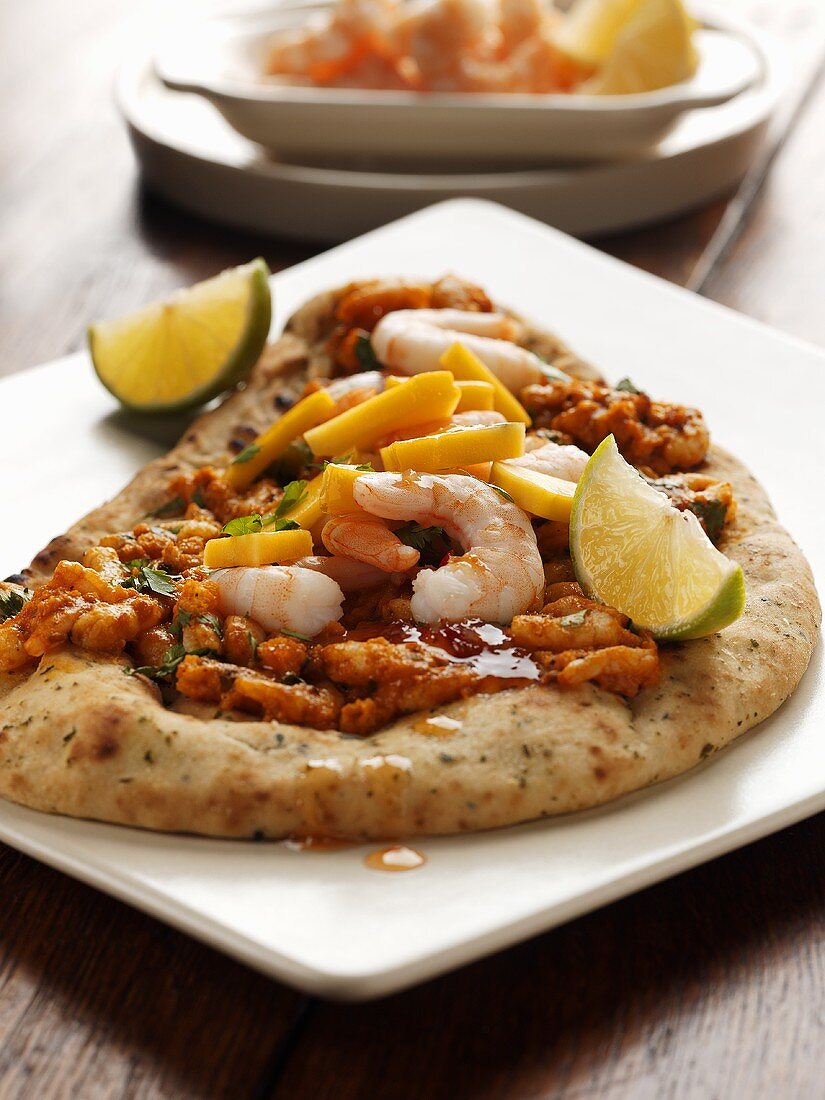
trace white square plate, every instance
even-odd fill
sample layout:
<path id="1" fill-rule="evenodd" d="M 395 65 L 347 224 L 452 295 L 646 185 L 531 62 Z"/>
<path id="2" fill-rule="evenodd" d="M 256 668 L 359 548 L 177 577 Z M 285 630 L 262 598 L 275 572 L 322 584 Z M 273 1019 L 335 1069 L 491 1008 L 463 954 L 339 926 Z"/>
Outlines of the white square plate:
<path id="1" fill-rule="evenodd" d="M 364 868 L 364 849 L 295 853 L 280 845 L 168 836 L 44 815 L 0 802 L 0 839 L 139 907 L 271 975 L 313 993 L 357 1000 L 388 993 L 479 957 L 825 809 L 825 708 L 819 691 L 822 665 L 819 651 L 795 695 L 774 717 L 707 764 L 687 775 L 592 812 L 485 834 L 422 841 L 427 864 L 411 874 L 385 875 Z M 820 422 L 825 400 L 825 355 L 611 259 L 551 229 L 492 204 L 461 199 L 431 208 L 295 267 L 272 279 L 278 324 L 317 290 L 383 272 L 432 277 L 451 269 L 481 282 L 494 297 L 555 330 L 614 379 L 626 375 L 666 398 L 703 408 L 716 439 L 740 455 L 761 479 L 822 580 L 825 575 L 825 523 L 813 488 L 822 470 Z M 6 379 L 0 386 L 5 428 L 0 444 L 0 504 L 4 518 L 0 576 L 19 568 L 49 537 L 107 496 L 158 449 L 134 433 L 96 381 L 83 354 Z"/>

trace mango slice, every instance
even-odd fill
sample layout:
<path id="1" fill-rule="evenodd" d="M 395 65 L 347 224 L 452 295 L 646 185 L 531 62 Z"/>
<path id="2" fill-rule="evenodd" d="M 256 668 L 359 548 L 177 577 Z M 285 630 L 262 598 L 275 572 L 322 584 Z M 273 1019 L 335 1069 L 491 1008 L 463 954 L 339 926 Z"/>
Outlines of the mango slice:
<path id="1" fill-rule="evenodd" d="M 305 432 L 305 440 L 315 454 L 321 456 L 332 456 L 350 453 L 354 450 L 368 450 L 384 436 L 401 430 L 448 417 L 454 412 L 460 397 L 460 392 L 449 371 L 433 371 L 414 376 L 400 385 L 392 387 L 310 430 Z"/>
<path id="2" fill-rule="evenodd" d="M 508 421 L 518 421 L 530 426 L 531 418 L 523 406 L 483 362 L 464 345 L 457 343 L 449 348 L 440 359 L 440 363 L 444 368 L 452 373 L 457 383 L 463 381 L 484 381 L 494 388 L 494 409 L 504 415 Z"/>
<path id="3" fill-rule="evenodd" d="M 456 380 L 456 385 L 460 391 L 460 399 L 455 411 L 459 412 L 477 410 L 489 411 L 495 409 L 495 389 L 489 382 L 478 380 L 472 380 L 460 381 Z M 386 379 L 386 388 L 390 389 L 409 381 L 409 376 L 389 375 Z"/>
<path id="4" fill-rule="evenodd" d="M 525 426 L 521 423 L 502 423 L 491 425 L 452 428 L 439 434 L 394 442 L 380 451 L 385 470 L 415 470 L 423 472 L 435 472 L 449 468 L 471 466 L 475 464 L 515 457 L 524 454 Z"/>
<path id="5" fill-rule="evenodd" d="M 226 470 L 225 479 L 236 489 L 244 489 L 256 478 L 296 439 L 312 428 L 329 419 L 335 407 L 335 401 L 326 390 L 318 390 L 297 403 L 276 421 L 234 460 Z"/>
<path id="6" fill-rule="evenodd" d="M 312 553 L 313 545 L 311 532 L 301 529 L 277 532 L 261 532 L 208 540 L 204 549 L 204 566 L 210 569 L 245 566 L 256 566 L 292 562 Z"/>
<path id="7" fill-rule="evenodd" d="M 507 492 L 517 504 L 530 514 L 543 518 L 559 522 L 569 522 L 576 485 L 571 482 L 502 462 L 493 462 L 490 482 Z"/>
<path id="8" fill-rule="evenodd" d="M 472 411 L 477 410 L 490 411 L 495 409 L 495 389 L 490 383 L 480 380 L 455 380 L 461 394 L 456 412 Z"/>
<path id="9" fill-rule="evenodd" d="M 305 495 L 296 506 L 286 513 L 285 519 L 298 523 L 300 527 L 308 530 L 312 529 L 321 518 L 323 513 L 322 504 L 323 482 L 323 475 L 320 474 L 307 483 Z"/>
<path id="10" fill-rule="evenodd" d="M 358 511 L 358 506 L 355 501 L 353 491 L 355 480 L 365 472 L 353 465 L 343 464 L 330 464 L 325 469 L 322 476 L 323 484 L 321 499 L 323 510 L 330 514 L 339 515 Z"/>

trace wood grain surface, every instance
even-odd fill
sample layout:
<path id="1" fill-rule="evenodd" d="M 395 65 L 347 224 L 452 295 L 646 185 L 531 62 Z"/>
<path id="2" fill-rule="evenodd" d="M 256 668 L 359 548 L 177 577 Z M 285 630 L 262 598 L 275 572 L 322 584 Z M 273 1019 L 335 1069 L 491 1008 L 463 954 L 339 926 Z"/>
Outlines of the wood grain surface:
<path id="1" fill-rule="evenodd" d="M 419 1098 L 638 1098 L 821 1097 L 825 978 L 825 815 L 454 974 L 371 1006 L 321 1004 L 256 975 L 190 939 L 0 845 L 0 1098 L 124 1097 Z M 276 271 L 312 254 L 312 248 L 220 230 L 176 211 L 143 191 L 110 95 L 112 72 L 146 14 L 146 7 L 123 0 L 4 2 L 0 16 L 0 376 L 81 347 L 89 319 L 125 312 L 169 290 L 261 253 Z M 765 156 L 738 196 L 660 226 L 596 242 L 608 252 L 792 332 L 825 344 L 825 188 L 825 87 L 821 73 L 825 5 L 814 0 L 736 0 L 790 49 L 794 79 Z"/>

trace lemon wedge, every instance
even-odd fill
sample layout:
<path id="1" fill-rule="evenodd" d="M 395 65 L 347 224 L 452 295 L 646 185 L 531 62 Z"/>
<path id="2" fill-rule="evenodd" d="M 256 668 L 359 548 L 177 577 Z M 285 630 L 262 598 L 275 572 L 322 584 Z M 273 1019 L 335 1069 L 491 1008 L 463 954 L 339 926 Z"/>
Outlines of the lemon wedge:
<path id="1" fill-rule="evenodd" d="M 561 45 L 577 58 L 598 65 L 597 73 L 580 87 L 580 92 L 600 95 L 641 93 L 669 86 L 689 79 L 697 69 L 698 57 L 691 38 L 697 25 L 688 14 L 680 0 L 579 0 L 569 14 L 560 35 Z"/>
<path id="2" fill-rule="evenodd" d="M 93 366 L 102 384 L 125 406 L 139 412 L 174 412 L 203 403 L 247 377 L 264 347 L 271 321 L 271 301 L 266 262 L 258 259 L 173 294 L 170 298 L 122 318 L 92 324 L 87 331 Z"/>
<path id="3" fill-rule="evenodd" d="M 741 567 L 713 546 L 693 513 L 677 511 L 663 494 L 651 487 L 621 456 L 611 435 L 600 444 L 586 466 L 575 492 L 570 522 L 570 547 L 576 577 L 587 594 L 628 614 L 637 626 L 650 630 L 660 640 L 692 639 L 716 633 L 737 619 L 745 607 L 745 588 Z"/>

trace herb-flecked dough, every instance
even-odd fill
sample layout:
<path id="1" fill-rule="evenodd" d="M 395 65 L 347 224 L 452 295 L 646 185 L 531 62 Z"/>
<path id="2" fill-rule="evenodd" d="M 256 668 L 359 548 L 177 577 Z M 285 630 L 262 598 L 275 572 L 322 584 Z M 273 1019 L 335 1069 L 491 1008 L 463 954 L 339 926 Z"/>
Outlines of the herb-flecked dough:
<path id="1" fill-rule="evenodd" d="M 798 546 L 778 522 L 763 489 L 739 461 L 715 446 L 703 471 L 733 484 L 739 508 L 723 549 L 743 567 L 748 601 L 743 617 L 719 635 L 661 649 L 662 682 L 629 701 L 588 684 L 566 691 L 540 685 L 477 696 L 438 709 L 461 722 L 459 730 L 437 737 L 420 732 L 423 714 L 407 716 L 367 738 L 267 722 L 216 718 L 195 706 L 166 709 L 156 686 L 143 678 L 123 675 L 126 659 L 96 658 L 71 646 L 46 654 L 34 669 L 0 676 L 0 795 L 39 810 L 150 828 L 228 837 L 279 837 L 305 834 L 365 838 L 453 833 L 486 829 L 588 808 L 686 771 L 768 717 L 791 695 L 805 671 L 817 638 L 820 609 L 810 569 Z M 176 473 L 230 460 L 228 443 L 241 425 L 260 432 L 278 413 L 278 394 L 298 395 L 309 375 L 323 369 L 316 351 L 334 298 L 323 294 L 303 307 L 257 365 L 248 386 L 199 419 L 171 453 L 148 465 L 115 499 L 90 514 L 36 557 L 27 576 L 31 584 L 47 578 L 60 558 L 77 559 L 106 532 L 128 529 L 164 501 L 164 489 Z M 552 337 L 533 331 L 532 346 L 553 345 Z M 587 377 L 588 367 L 575 361 L 564 368 Z"/>

